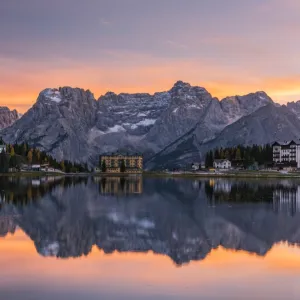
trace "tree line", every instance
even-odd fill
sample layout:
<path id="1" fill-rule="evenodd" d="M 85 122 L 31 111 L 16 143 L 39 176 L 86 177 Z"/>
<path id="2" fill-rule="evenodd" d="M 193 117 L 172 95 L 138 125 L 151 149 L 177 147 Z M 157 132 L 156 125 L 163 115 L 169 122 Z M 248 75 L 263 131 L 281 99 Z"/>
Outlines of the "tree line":
<path id="1" fill-rule="evenodd" d="M 9 169 L 13 169 L 20 170 L 23 164 L 32 165 L 36 164 L 41 165 L 47 164 L 51 167 L 62 171 L 67 173 L 86 172 L 90 172 L 87 164 L 81 165 L 83 164 L 76 163 L 66 160 L 62 161 L 58 161 L 50 155 L 45 152 L 38 149 L 39 148 L 32 147 L 27 143 L 23 143 L 19 144 L 6 144 L 6 151 L 2 151 L 0 154 L 0 173 L 8 173 Z M 2 138 L 0 138 L 0 144 L 4 144 Z"/>
<path id="2" fill-rule="evenodd" d="M 272 162 L 273 156 L 273 150 L 271 144 L 267 144 L 263 146 L 259 145 L 245 146 L 240 145 L 235 147 L 219 148 L 209 151 L 206 155 L 205 159 L 205 163 L 206 167 L 213 167 L 213 163 L 215 159 L 227 159 L 233 162 L 237 162 L 244 167 L 249 167 L 255 162 L 261 165 Z"/>

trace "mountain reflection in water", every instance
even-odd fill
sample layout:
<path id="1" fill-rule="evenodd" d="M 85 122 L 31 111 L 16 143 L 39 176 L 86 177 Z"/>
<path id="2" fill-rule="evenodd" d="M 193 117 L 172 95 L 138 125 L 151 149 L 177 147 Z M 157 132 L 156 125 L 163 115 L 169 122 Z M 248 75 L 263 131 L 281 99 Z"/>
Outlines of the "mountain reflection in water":
<path id="1" fill-rule="evenodd" d="M 105 253 L 120 252 L 146 252 L 150 251 L 170 257 L 176 265 L 182 265 L 194 260 L 204 260 L 212 250 L 220 246 L 233 250 L 242 250 L 262 256 L 266 255 L 275 244 L 282 242 L 300 246 L 300 182 L 289 180 L 237 180 L 215 179 L 208 180 L 160 179 L 137 177 L 107 178 L 95 177 L 58 177 L 30 178 L 2 177 L 0 183 L 0 236 L 4 237 L 9 233 L 14 234 L 19 227 L 33 242 L 38 252 L 43 256 L 55 256 L 61 258 L 88 256 L 95 245 Z"/>

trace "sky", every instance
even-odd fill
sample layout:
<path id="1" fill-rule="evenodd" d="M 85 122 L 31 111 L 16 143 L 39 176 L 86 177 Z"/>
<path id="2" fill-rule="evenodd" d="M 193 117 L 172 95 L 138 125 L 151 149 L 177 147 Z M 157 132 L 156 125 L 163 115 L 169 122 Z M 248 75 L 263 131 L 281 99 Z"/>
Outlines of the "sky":
<path id="1" fill-rule="evenodd" d="M 300 41 L 300 0 L 120 0 L 0 0 L 0 104 L 24 112 L 34 104 L 40 91 L 46 88 L 57 88 L 61 86 L 69 86 L 90 89 L 97 98 L 108 91 L 121 92 L 153 92 L 169 90 L 178 79 L 206 88 L 213 96 L 220 98 L 264 90 L 276 101 L 282 103 L 300 99 L 300 61 L 299 57 Z"/>

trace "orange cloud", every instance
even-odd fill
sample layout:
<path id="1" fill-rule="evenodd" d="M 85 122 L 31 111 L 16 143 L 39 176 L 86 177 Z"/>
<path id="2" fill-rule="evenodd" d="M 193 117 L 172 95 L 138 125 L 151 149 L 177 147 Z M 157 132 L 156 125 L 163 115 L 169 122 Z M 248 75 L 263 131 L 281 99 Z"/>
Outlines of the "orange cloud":
<path id="1" fill-rule="evenodd" d="M 49 87 L 70 86 L 90 89 L 98 97 L 108 91 L 133 93 L 138 92 L 147 92 L 151 93 L 169 90 L 177 80 L 183 80 L 189 82 L 193 85 L 199 85 L 204 87 L 214 96 L 220 98 L 233 95 L 240 95 L 261 90 L 266 91 L 273 99 L 282 103 L 293 100 L 300 100 L 300 76 L 281 77 L 271 77 L 266 75 L 254 76 L 254 70 L 247 70 L 244 75 L 235 70 L 236 66 L 232 67 L 234 71 L 228 73 L 227 68 L 214 64 L 207 60 L 203 61 L 191 59 L 184 59 L 178 60 L 157 58 L 150 56 L 128 53 L 108 52 L 112 59 L 108 62 L 97 62 L 97 66 L 92 66 L 66 60 L 53 63 L 26 62 L 14 60 L 0 60 L 1 64 L 5 66 L 8 71 L 4 74 L 0 74 L 0 105 L 18 109 L 19 111 L 24 112 L 34 104 L 40 91 Z"/>

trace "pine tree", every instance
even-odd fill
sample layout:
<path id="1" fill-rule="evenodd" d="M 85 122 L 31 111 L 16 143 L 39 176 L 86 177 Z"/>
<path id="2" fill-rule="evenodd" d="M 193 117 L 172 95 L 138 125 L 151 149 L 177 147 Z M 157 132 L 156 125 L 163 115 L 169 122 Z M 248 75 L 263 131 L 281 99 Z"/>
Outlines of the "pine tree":
<path id="1" fill-rule="evenodd" d="M 229 149 L 226 149 L 225 152 L 225 157 L 226 159 L 230 160 L 230 154 Z"/>
<path id="2" fill-rule="evenodd" d="M 105 160 L 103 160 L 102 163 L 101 168 L 101 170 L 104 174 L 107 170 L 107 168 Z"/>
<path id="3" fill-rule="evenodd" d="M 209 157 L 210 153 L 208 152 L 207 151 L 205 158 L 205 167 L 208 168 L 210 167 Z"/>
<path id="4" fill-rule="evenodd" d="M 8 171 L 9 165 L 8 158 L 4 150 L 0 153 L 0 172 L 3 173 L 7 173 Z"/>
<path id="5" fill-rule="evenodd" d="M 32 164 L 33 158 L 33 153 L 32 149 L 30 150 L 29 151 L 27 155 L 27 159 L 29 164 Z"/>
<path id="6" fill-rule="evenodd" d="M 205 164 L 206 168 L 209 168 L 213 166 L 214 156 L 213 151 L 210 151 L 206 153 L 205 160 Z"/>
<path id="7" fill-rule="evenodd" d="M 38 163 L 42 162 L 41 161 L 41 154 L 39 150 L 37 148 L 36 153 L 37 164 Z"/>
<path id="8" fill-rule="evenodd" d="M 28 150 L 26 143 L 24 143 L 22 149 L 22 156 L 26 156 L 27 154 L 27 148 Z"/>
<path id="9" fill-rule="evenodd" d="M 16 156 L 15 155 L 15 151 L 13 146 L 11 146 L 10 151 L 10 157 Z"/>
<path id="10" fill-rule="evenodd" d="M 10 156 L 9 161 L 9 168 L 16 168 L 17 167 L 17 163 L 16 156 L 14 155 L 12 156 Z"/>
<path id="11" fill-rule="evenodd" d="M 214 159 L 213 151 L 210 151 L 209 160 L 209 167 L 213 167 Z"/>
<path id="12" fill-rule="evenodd" d="M 120 172 L 125 173 L 126 169 L 125 161 L 123 160 L 121 160 L 120 171 Z"/>
<path id="13" fill-rule="evenodd" d="M 241 152 L 240 148 L 237 148 L 236 153 L 235 159 L 237 160 L 241 160 Z"/>
<path id="14" fill-rule="evenodd" d="M 219 152 L 220 158 L 220 159 L 224 159 L 225 158 L 225 154 L 223 148 L 221 148 Z"/>
<path id="15" fill-rule="evenodd" d="M 218 148 L 217 148 L 214 153 L 214 159 L 220 159 L 220 153 Z"/>

